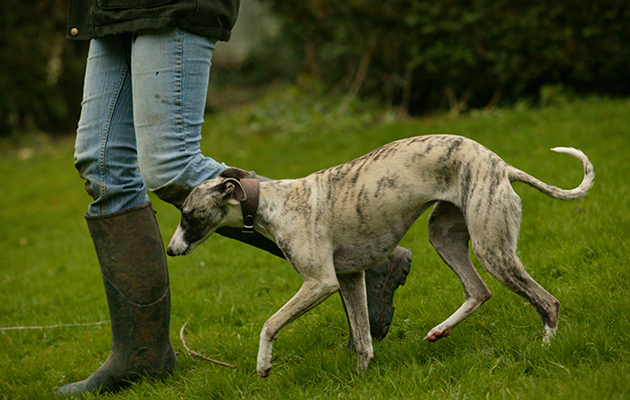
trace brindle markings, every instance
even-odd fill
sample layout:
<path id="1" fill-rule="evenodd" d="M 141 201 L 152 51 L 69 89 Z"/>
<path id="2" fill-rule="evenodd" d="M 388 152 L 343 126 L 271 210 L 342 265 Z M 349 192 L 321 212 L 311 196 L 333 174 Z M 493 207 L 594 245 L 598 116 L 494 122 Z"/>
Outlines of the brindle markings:
<path id="1" fill-rule="evenodd" d="M 463 142 L 463 138 L 459 138 L 457 139 L 452 141 L 449 145 L 445 153 L 438 159 L 437 163 L 440 164 L 445 164 L 449 161 L 450 161 L 454 154 L 455 154 L 461 149 Z"/>

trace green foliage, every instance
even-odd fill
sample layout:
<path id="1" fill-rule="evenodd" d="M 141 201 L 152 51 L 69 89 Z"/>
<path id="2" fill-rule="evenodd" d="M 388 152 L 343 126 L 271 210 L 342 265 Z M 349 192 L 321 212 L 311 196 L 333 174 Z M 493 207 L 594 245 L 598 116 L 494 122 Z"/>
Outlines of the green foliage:
<path id="1" fill-rule="evenodd" d="M 342 113 L 340 109 L 342 101 L 341 97 L 327 92 L 325 87 L 321 82 L 308 75 L 301 75 L 296 84 L 279 84 L 274 87 L 266 89 L 264 94 L 260 95 L 256 101 L 242 106 L 236 112 L 226 113 L 220 111 L 213 116 L 214 124 L 219 123 L 229 129 L 238 126 L 237 134 L 246 137 L 250 137 L 258 135 L 273 136 L 278 141 L 306 141 L 310 136 L 317 135 L 334 124 L 336 131 L 350 131 L 363 129 L 395 118 L 391 110 L 380 108 L 375 102 L 363 101 L 354 102 L 351 106 Z M 221 129 L 215 125 L 214 129 Z"/>
<path id="2" fill-rule="evenodd" d="M 76 125 L 81 100 L 82 82 L 86 52 L 86 43 L 75 43 L 65 40 L 65 25 L 67 2 L 60 0 L 31 1 L 13 0 L 3 0 L 0 4 L 0 85 L 0 137 L 15 132 L 41 130 L 52 133 L 67 132 Z"/>
<path id="3" fill-rule="evenodd" d="M 217 65 L 213 73 L 219 72 L 226 85 L 256 85 L 276 79 L 291 79 L 305 74 L 321 80 L 330 92 L 347 93 L 341 111 L 359 94 L 378 99 L 385 106 L 398 105 L 403 113 L 419 114 L 429 110 L 449 108 L 457 113 L 474 108 L 495 108 L 499 103 L 536 102 L 543 93 L 542 87 L 558 85 L 576 93 L 601 93 L 621 96 L 630 94 L 630 81 L 627 76 L 630 65 L 630 8 L 626 2 L 617 0 L 562 0 L 551 2 L 537 2 L 498 0 L 442 0 L 438 2 L 425 0 L 353 0 L 342 2 L 326 0 L 259 0 L 270 5 L 283 20 L 283 34 L 268 42 L 243 65 Z M 3 0 L 0 5 L 0 136 L 36 130 L 55 133 L 72 131 L 79 117 L 87 42 L 70 42 L 64 38 L 67 2 L 63 0 Z"/>
<path id="4" fill-rule="evenodd" d="M 330 85 L 352 80 L 358 72 L 361 61 L 370 60 L 369 74 L 364 83 L 364 93 L 380 96 L 387 103 L 400 103 L 414 113 L 446 105 L 460 112 L 469 107 L 495 107 L 501 99 L 511 102 L 524 96 L 537 97 L 540 86 L 560 84 L 582 93 L 605 93 L 615 95 L 627 95 L 630 91 L 630 81 L 626 78 L 630 63 L 630 48 L 626 45 L 630 40 L 630 8 L 627 3 L 614 0 L 593 2 L 585 0 L 564 0 L 552 2 L 537 2 L 502 0 L 447 0 L 435 1 L 417 0 L 332 2 L 325 0 L 290 1 L 267 0 L 287 22 L 285 26 L 286 35 L 303 48 L 303 70 L 316 73 Z"/>

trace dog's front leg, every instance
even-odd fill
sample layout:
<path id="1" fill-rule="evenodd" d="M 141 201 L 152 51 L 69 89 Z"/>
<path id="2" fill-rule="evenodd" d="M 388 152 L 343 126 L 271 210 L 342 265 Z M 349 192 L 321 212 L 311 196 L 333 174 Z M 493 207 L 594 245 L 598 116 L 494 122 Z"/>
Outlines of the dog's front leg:
<path id="1" fill-rule="evenodd" d="M 338 275 L 338 279 L 340 286 L 340 292 L 345 304 L 357 354 L 357 371 L 367 368 L 369 363 L 373 358 L 373 350 L 370 332 L 368 309 L 365 280 L 365 272 L 362 271 L 357 273 Z"/>
<path id="2" fill-rule="evenodd" d="M 334 268 L 331 261 L 330 268 L 333 272 L 317 278 L 309 277 L 305 278 L 304 282 L 297 294 L 277 312 L 265 322 L 260 337 L 260 342 L 257 360 L 257 372 L 259 377 L 267 377 L 272 367 L 272 343 L 276 338 L 281 329 L 296 319 L 322 302 L 339 289 L 339 284 L 334 273 Z"/>

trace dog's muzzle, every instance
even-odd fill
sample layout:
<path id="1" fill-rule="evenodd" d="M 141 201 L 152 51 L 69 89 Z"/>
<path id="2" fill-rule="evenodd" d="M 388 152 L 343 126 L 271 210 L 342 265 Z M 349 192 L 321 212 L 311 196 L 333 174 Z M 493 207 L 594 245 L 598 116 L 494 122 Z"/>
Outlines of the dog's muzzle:
<path id="1" fill-rule="evenodd" d="M 183 239 L 183 231 L 179 225 L 176 231 L 170 241 L 167 250 L 167 254 L 172 257 L 176 256 L 180 256 L 189 254 L 195 247 L 188 243 Z"/>

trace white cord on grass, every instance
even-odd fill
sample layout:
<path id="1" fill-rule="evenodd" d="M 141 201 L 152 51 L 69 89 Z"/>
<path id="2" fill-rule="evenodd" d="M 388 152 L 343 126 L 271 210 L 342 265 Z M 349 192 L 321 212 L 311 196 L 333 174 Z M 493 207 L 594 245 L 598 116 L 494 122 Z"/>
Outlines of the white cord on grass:
<path id="1" fill-rule="evenodd" d="M 105 324 L 111 321 L 98 321 L 100 322 L 85 323 L 69 324 L 65 324 L 45 326 L 28 326 L 6 327 L 0 327 L 0 331 L 20 330 L 43 329 L 50 329 L 68 327 L 92 326 Z"/>

